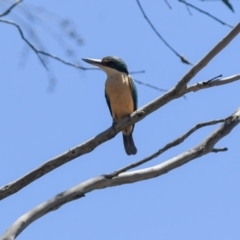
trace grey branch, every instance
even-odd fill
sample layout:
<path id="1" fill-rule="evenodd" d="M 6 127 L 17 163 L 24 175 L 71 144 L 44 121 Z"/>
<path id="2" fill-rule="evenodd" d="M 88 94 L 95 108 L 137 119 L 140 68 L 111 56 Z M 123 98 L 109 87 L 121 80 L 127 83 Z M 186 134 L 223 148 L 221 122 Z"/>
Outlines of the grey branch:
<path id="1" fill-rule="evenodd" d="M 218 22 L 222 24 L 223 25 L 227 26 L 231 28 L 233 28 L 233 26 L 223 21 L 209 13 L 197 7 L 192 4 L 189 3 L 184 0 L 180 0 L 178 1 L 184 4 L 188 7 L 190 7 L 204 14 Z"/>
<path id="2" fill-rule="evenodd" d="M 125 172 L 131 169 L 139 166 L 157 157 L 169 149 L 178 145 L 183 142 L 193 133 L 199 129 L 203 127 L 204 127 L 217 124 L 220 123 L 224 122 L 228 119 L 221 119 L 219 120 L 215 120 L 202 123 L 200 123 L 196 125 L 186 133 L 180 137 L 171 142 L 167 144 L 156 152 L 149 156 L 139 161 L 129 165 L 114 172 L 105 176 L 105 177 L 110 178 L 116 177 L 117 176 L 121 173 Z"/>
<path id="3" fill-rule="evenodd" d="M 172 170 L 202 156 L 212 152 L 223 151 L 227 150 L 214 148 L 215 144 L 232 131 L 232 129 L 238 125 L 240 121 L 240 107 L 235 113 L 229 116 L 223 124 L 198 145 L 191 149 L 177 156 L 155 166 L 143 169 L 123 173 L 111 179 L 101 176 L 90 179 L 59 194 L 26 213 L 16 220 L 6 231 L 1 238 L 1 240 L 13 240 L 28 226 L 37 219 L 69 202 L 80 198 L 92 191 L 109 187 L 141 181 L 157 177 L 167 173 Z"/>
<path id="4" fill-rule="evenodd" d="M 200 82 L 190 86 L 188 86 L 186 91 L 189 92 L 195 92 L 199 90 L 201 90 L 207 88 L 218 86 L 231 83 L 235 81 L 240 80 L 240 74 L 238 74 L 224 78 L 211 81 L 206 81 Z"/>
<path id="5" fill-rule="evenodd" d="M 182 62 L 187 64 L 192 65 L 187 59 L 176 51 L 162 36 L 157 30 L 150 20 L 149 19 L 146 14 L 139 0 L 136 0 L 137 4 L 141 11 L 144 17 L 150 26 L 156 34 L 161 40 L 175 55 L 179 57 Z"/>
<path id="6" fill-rule="evenodd" d="M 73 148 L 66 152 L 56 157 L 51 159 L 39 167 L 22 177 L 0 188 L 0 200 L 1 200 L 15 193 L 34 181 L 51 171 L 64 164 L 78 157 L 88 153 L 94 150 L 98 146 L 103 143 L 115 137 L 117 133 L 124 129 L 128 126 L 141 120 L 150 114 L 163 106 L 169 102 L 180 97 L 189 92 L 187 85 L 194 76 L 216 56 L 223 48 L 227 46 L 232 39 L 240 32 L 240 23 L 238 23 L 235 28 L 231 30 L 229 34 L 224 38 L 205 56 L 185 74 L 182 78 L 176 85 L 176 86 L 153 101 L 139 109 L 132 114 L 130 118 L 128 117 L 117 123 L 113 128 L 111 127 L 103 132 L 82 144 Z M 212 82 L 211 84 L 217 84 L 214 86 L 218 86 L 217 83 Z"/>
<path id="7" fill-rule="evenodd" d="M 178 83 L 175 87 L 175 89 L 176 91 L 180 89 L 183 91 L 185 90 L 186 86 L 191 79 L 202 69 L 222 50 L 224 48 L 239 34 L 240 30 L 240 21 L 225 37 L 208 52 L 203 58 L 188 71 Z"/>

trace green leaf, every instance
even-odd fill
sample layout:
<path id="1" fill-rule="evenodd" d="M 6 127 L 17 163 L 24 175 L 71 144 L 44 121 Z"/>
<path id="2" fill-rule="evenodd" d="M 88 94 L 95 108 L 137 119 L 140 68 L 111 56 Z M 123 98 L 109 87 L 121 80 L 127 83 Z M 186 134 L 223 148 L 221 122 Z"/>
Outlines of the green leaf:
<path id="1" fill-rule="evenodd" d="M 229 2 L 229 0 L 222 0 L 223 3 L 226 4 L 229 9 L 234 12 L 234 10 L 232 6 Z"/>

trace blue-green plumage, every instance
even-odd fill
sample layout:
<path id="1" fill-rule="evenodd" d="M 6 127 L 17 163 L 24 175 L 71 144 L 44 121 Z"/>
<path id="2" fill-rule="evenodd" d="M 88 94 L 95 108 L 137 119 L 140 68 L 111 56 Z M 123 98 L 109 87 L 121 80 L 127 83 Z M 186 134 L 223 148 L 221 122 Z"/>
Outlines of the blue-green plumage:
<path id="1" fill-rule="evenodd" d="M 134 111 L 138 110 L 137 109 L 138 101 L 138 95 L 136 86 L 134 81 L 130 75 L 129 77 L 129 81 L 131 86 L 132 92 L 133 101 L 134 105 Z M 134 125 L 133 126 L 134 128 Z"/>
<path id="2" fill-rule="evenodd" d="M 137 110 L 137 106 L 138 98 L 137 90 L 134 81 L 128 73 L 127 65 L 120 58 L 112 56 L 108 56 L 101 60 L 93 59 L 82 59 L 91 64 L 95 65 L 99 67 L 105 71 L 107 75 L 107 79 L 105 85 L 105 96 L 106 100 L 109 110 L 114 122 L 119 121 L 128 116 L 133 112 Z M 123 139 L 125 150 L 128 155 L 136 154 L 137 152 L 133 139 L 132 134 L 135 125 L 132 125 L 123 130 Z"/>
<path id="3" fill-rule="evenodd" d="M 110 101 L 108 96 L 106 92 L 106 88 L 104 92 L 105 92 L 105 98 L 110 112 L 110 113 L 112 117 L 112 112 L 110 104 Z"/>

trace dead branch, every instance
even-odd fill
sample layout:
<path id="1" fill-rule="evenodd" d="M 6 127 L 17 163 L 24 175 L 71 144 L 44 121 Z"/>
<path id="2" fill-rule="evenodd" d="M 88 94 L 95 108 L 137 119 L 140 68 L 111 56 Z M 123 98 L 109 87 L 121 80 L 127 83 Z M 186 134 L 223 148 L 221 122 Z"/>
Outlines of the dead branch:
<path id="1" fill-rule="evenodd" d="M 177 156 L 155 166 L 139 170 L 123 173 L 111 179 L 107 178 L 104 176 L 96 177 L 88 180 L 57 195 L 51 199 L 39 205 L 22 216 L 13 223 L 2 236 L 0 240 L 13 240 L 28 226 L 33 222 L 46 214 L 59 208 L 63 205 L 69 202 L 80 198 L 92 191 L 109 187 L 132 183 L 157 177 L 167 173 L 170 171 L 204 155 L 213 152 L 225 151 L 226 148 L 221 149 L 213 147 L 217 144 L 216 143 L 232 131 L 232 129 L 238 125 L 240 121 L 240 107 L 236 112 L 229 116 L 225 122 L 198 145 L 191 149 Z"/>
<path id="2" fill-rule="evenodd" d="M 136 162 L 118 170 L 109 175 L 105 175 L 105 177 L 110 178 L 112 178 L 118 176 L 118 175 L 131 169 L 139 166 L 147 162 L 148 162 L 154 158 L 158 157 L 160 155 L 171 148 L 176 146 L 183 142 L 193 133 L 199 129 L 203 127 L 214 125 L 220 123 L 224 122 L 228 119 L 222 119 L 218 120 L 215 120 L 202 123 L 200 123 L 196 125 L 186 133 L 180 137 L 167 144 L 156 152 L 140 161 Z"/>
<path id="3" fill-rule="evenodd" d="M 240 80 L 240 74 L 235 74 L 237 75 L 230 76 L 225 78 L 213 80 L 214 81 L 205 81 L 197 83 L 193 85 L 187 87 L 186 91 L 189 92 L 195 92 L 199 90 L 201 90 L 207 88 L 218 86 L 231 83 L 235 81 Z"/>

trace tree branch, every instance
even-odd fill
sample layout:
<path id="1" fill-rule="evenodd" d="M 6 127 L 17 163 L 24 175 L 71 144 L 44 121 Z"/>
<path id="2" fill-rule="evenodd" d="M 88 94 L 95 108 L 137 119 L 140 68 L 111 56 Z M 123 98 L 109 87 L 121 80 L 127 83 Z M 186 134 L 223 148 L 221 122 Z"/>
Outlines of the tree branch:
<path id="1" fill-rule="evenodd" d="M 18 30 L 20 34 L 21 37 L 31 49 L 35 52 L 43 66 L 44 66 L 47 71 L 48 69 L 47 65 L 41 57 L 41 55 L 44 55 L 51 58 L 56 60 L 64 64 L 78 69 L 85 70 L 100 70 L 99 68 L 91 67 L 83 67 L 77 64 L 72 63 L 65 60 L 57 56 L 51 54 L 47 52 L 37 49 L 25 36 L 20 26 L 14 22 L 9 21 L 0 19 L 0 23 L 1 22 L 15 26 Z M 131 74 L 136 74 L 145 73 L 145 71 L 144 70 L 141 70 L 137 71 L 133 71 L 129 73 Z M 14 6 L 17 4 L 16 2 Z M 13 8 L 12 6 L 11 8 Z"/>
<path id="2" fill-rule="evenodd" d="M 231 83 L 235 81 L 240 80 L 240 74 L 235 74 L 237 75 L 230 76 L 225 78 L 219 79 L 212 81 L 205 81 L 197 83 L 193 85 L 188 86 L 186 90 L 186 92 L 195 92 L 203 89 L 217 86 L 221 86 L 222 85 Z"/>
<path id="3" fill-rule="evenodd" d="M 167 0 L 164 0 L 166 4 L 169 8 L 170 9 L 172 9 L 171 5 L 169 4 Z"/>
<path id="4" fill-rule="evenodd" d="M 233 26 L 223 21 L 209 13 L 197 7 L 196 6 L 189 3 L 184 0 L 180 0 L 178 1 L 184 4 L 188 7 L 190 7 L 208 16 L 218 22 L 222 24 L 223 25 L 227 26 L 231 28 L 233 28 Z"/>
<path id="5" fill-rule="evenodd" d="M 139 166 L 157 157 L 169 149 L 178 145 L 183 142 L 193 133 L 199 129 L 203 127 L 204 127 L 217 124 L 220 123 L 224 122 L 228 119 L 221 119 L 219 120 L 215 120 L 202 123 L 200 123 L 196 125 L 186 133 L 180 137 L 171 142 L 167 144 L 156 152 L 148 157 L 144 158 L 144 159 L 129 165 L 114 172 L 108 175 L 105 175 L 105 177 L 110 178 L 110 179 L 117 176 L 122 173 L 127 171 L 131 169 Z"/>
<path id="6" fill-rule="evenodd" d="M 145 73 L 145 70 L 140 70 L 136 71 L 131 71 L 128 73 L 132 75 L 137 74 L 141 74 Z M 98 69 L 99 69 L 99 68 L 98 67 Z"/>
<path id="7" fill-rule="evenodd" d="M 9 7 L 6 11 L 1 14 L 0 13 L 0 18 L 10 13 L 13 8 L 17 6 L 17 5 L 23 1 L 24 0 L 19 0 L 17 1 Z"/>
<path id="8" fill-rule="evenodd" d="M 48 69 L 48 68 L 46 64 L 42 58 L 41 59 L 41 55 L 44 55 L 56 60 L 66 65 L 70 66 L 83 70 L 100 70 L 97 68 L 92 68 L 90 67 L 88 68 L 80 66 L 81 65 L 71 63 L 65 60 L 53 55 L 49 53 L 38 49 L 27 39 L 23 33 L 23 32 L 20 26 L 14 22 L 13 22 L 6 20 L 0 19 L 0 23 L 1 22 L 15 26 L 18 30 L 22 39 L 26 42 L 26 43 L 36 54 L 42 64 L 45 68 L 47 71 Z"/>
<path id="9" fill-rule="evenodd" d="M 47 71 L 48 69 L 48 68 L 46 64 L 42 58 L 41 57 L 38 50 L 35 47 L 30 41 L 26 38 L 25 37 L 22 30 L 21 30 L 20 26 L 13 22 L 6 20 L 0 19 L 0 23 L 1 22 L 15 26 L 18 30 L 22 39 L 26 42 L 29 47 L 34 51 L 42 64 L 45 68 Z"/>
<path id="10" fill-rule="evenodd" d="M 179 57 L 182 62 L 186 64 L 192 65 L 194 64 L 192 64 L 183 56 L 176 51 L 162 36 L 156 29 L 152 23 L 147 16 L 141 5 L 140 1 L 138 0 L 136 0 L 137 4 L 139 7 L 144 17 L 150 26 L 156 34 L 167 47 L 178 57 Z"/>
<path id="11" fill-rule="evenodd" d="M 213 152 L 215 153 L 227 151 L 229 149 L 227 148 L 213 148 L 212 151 Z"/>
<path id="12" fill-rule="evenodd" d="M 240 107 L 236 112 L 228 117 L 226 121 L 216 130 L 212 133 L 203 141 L 197 146 L 173 158 L 166 161 L 155 166 L 139 170 L 128 172 L 123 173 L 118 176 L 111 179 L 106 178 L 103 176 L 93 178 L 88 180 L 57 195 L 51 199 L 39 205 L 35 208 L 23 215 L 13 223 L 13 225 L 8 228 L 1 238 L 1 240 L 13 240 L 28 226 L 34 221 L 48 213 L 57 209 L 63 205 L 71 201 L 78 199 L 82 197 L 87 193 L 96 190 L 119 185 L 132 183 L 140 181 L 149 179 L 160 176 L 187 163 L 192 160 L 198 158 L 211 152 L 224 151 L 223 149 L 218 149 L 214 148 L 215 144 L 224 137 L 231 132 L 231 130 L 239 124 L 240 120 Z"/>
<path id="13" fill-rule="evenodd" d="M 214 46 L 212 50 L 211 50 L 196 64 L 188 71 L 178 83 L 175 87 L 177 89 L 176 90 L 185 88 L 189 81 L 202 69 L 222 50 L 224 48 L 239 34 L 240 30 L 240 22 L 220 41 L 220 42 Z"/>
<path id="14" fill-rule="evenodd" d="M 138 84 L 146 86 L 150 88 L 152 88 L 159 91 L 163 92 L 167 92 L 167 90 L 165 89 L 159 88 L 153 85 L 149 84 L 148 83 L 137 80 L 134 78 L 134 82 L 138 83 Z"/>
<path id="15" fill-rule="evenodd" d="M 171 101 L 180 97 L 189 92 L 186 86 L 191 79 L 205 66 L 239 33 L 240 29 L 240 22 L 226 37 L 222 40 L 205 56 L 194 66 L 189 70 L 177 84 L 176 86 L 153 101 L 134 112 L 131 116 L 124 119 L 115 124 L 113 128 L 111 127 L 84 143 L 71 149 L 68 151 L 56 157 L 51 159 L 36 169 L 15 181 L 4 186 L 0 190 L 0 200 L 1 200 L 15 193 L 29 184 L 34 181 L 53 170 L 62 165 L 76 158 L 92 151 L 98 146 L 103 143 L 115 137 L 117 133 L 124 129 L 128 126 L 133 124 L 141 120 L 164 105 Z"/>

